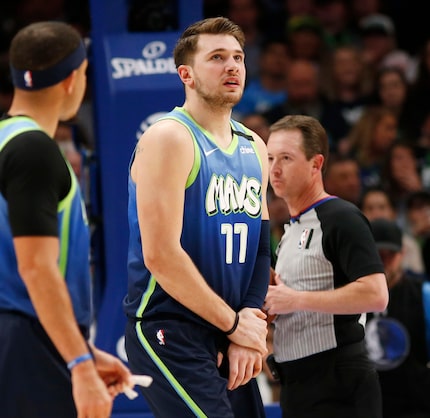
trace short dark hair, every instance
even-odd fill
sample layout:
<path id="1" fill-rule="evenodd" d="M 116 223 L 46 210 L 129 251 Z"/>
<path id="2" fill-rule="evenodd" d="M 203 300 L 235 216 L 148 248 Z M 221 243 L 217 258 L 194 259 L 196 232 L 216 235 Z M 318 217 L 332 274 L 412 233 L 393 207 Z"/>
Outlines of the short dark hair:
<path id="1" fill-rule="evenodd" d="M 230 20 L 224 17 L 214 17 L 212 18 L 207 18 L 192 24 L 184 31 L 175 46 L 173 54 L 176 67 L 184 64 L 189 65 L 191 62 L 194 55 L 197 50 L 197 46 L 199 35 L 203 34 L 224 35 L 230 35 L 236 38 L 242 49 L 244 48 L 245 38 L 243 31 L 239 26 Z"/>
<path id="2" fill-rule="evenodd" d="M 81 37 L 78 31 L 68 24 L 61 22 L 47 21 L 45 22 L 37 22 L 29 25 L 20 30 L 14 37 L 11 43 L 9 54 L 9 59 L 12 66 L 19 70 L 24 70 L 37 71 L 44 70 L 53 66 L 72 53 L 79 45 L 81 41 Z"/>
<path id="3" fill-rule="evenodd" d="M 392 196 L 388 193 L 386 189 L 379 185 L 374 185 L 376 186 L 370 186 L 364 189 L 359 202 L 358 207 L 362 210 L 364 206 L 364 203 L 369 194 L 375 193 L 379 193 L 384 195 L 386 198 L 392 210 L 396 211 L 396 203 Z"/>
<path id="4" fill-rule="evenodd" d="M 356 165 L 359 169 L 359 165 L 357 161 L 354 157 L 350 155 L 346 155 L 335 153 L 330 153 L 330 154 L 327 159 L 325 173 L 326 177 L 329 173 L 331 168 L 336 165 L 339 164 L 348 163 L 352 163 Z"/>
<path id="5" fill-rule="evenodd" d="M 326 171 L 325 170 L 329 149 L 328 137 L 326 131 L 317 119 L 313 117 L 304 115 L 287 115 L 271 125 L 270 132 L 274 132 L 282 130 L 297 130 L 301 131 L 303 139 L 303 151 L 308 161 L 317 154 L 322 154 L 324 158 L 324 164 L 323 162 L 322 172 Z"/>
<path id="6" fill-rule="evenodd" d="M 408 210 L 421 209 L 425 207 L 430 206 L 430 194 L 429 192 L 424 190 L 420 190 L 412 193 L 407 197 L 406 202 L 406 209 Z"/>

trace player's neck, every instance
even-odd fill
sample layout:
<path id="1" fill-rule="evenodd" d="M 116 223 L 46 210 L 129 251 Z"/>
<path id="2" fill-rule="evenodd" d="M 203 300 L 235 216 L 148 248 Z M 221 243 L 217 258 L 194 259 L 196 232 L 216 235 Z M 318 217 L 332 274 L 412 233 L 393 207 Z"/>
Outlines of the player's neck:
<path id="1" fill-rule="evenodd" d="M 51 101 L 42 100 L 38 101 L 33 93 L 33 95 L 31 99 L 26 98 L 16 95 L 13 100 L 10 108 L 8 112 L 9 116 L 27 116 L 33 119 L 49 136 L 53 137 L 57 128 L 58 122 L 59 108 Z"/>
<path id="2" fill-rule="evenodd" d="M 222 142 L 231 140 L 231 127 L 230 122 L 231 114 L 231 110 L 227 108 L 214 109 L 206 105 L 199 104 L 199 105 L 186 101 L 183 107 L 199 125 L 211 134 L 218 140 Z M 229 145 L 225 143 L 219 145 Z"/>

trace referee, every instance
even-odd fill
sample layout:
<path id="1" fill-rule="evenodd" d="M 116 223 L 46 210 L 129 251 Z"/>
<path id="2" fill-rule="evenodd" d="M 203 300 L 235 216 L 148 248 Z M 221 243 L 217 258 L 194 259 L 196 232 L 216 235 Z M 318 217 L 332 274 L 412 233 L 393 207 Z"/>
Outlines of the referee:
<path id="1" fill-rule="evenodd" d="M 278 247 L 275 283 L 269 287 L 264 306 L 269 315 L 276 314 L 274 337 L 274 354 L 281 381 L 281 406 L 284 418 L 380 418 L 382 414 L 380 389 L 377 374 L 368 360 L 363 341 L 365 331 L 359 321 L 361 312 L 382 311 L 387 307 L 388 295 L 384 269 L 378 254 L 367 220 L 354 205 L 324 191 L 322 175 L 328 152 L 328 142 L 326 132 L 317 120 L 309 116 L 296 115 L 284 117 L 272 125 L 268 145 L 271 184 L 276 194 L 286 200 L 291 217 Z"/>

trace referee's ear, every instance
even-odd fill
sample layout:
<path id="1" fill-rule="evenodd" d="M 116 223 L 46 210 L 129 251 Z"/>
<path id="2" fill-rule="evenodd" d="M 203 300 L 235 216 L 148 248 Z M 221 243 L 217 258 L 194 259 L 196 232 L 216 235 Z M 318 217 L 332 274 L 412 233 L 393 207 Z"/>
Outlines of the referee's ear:
<path id="1" fill-rule="evenodd" d="M 322 170 L 324 163 L 324 156 L 321 154 L 317 154 L 313 157 L 313 168 L 314 170 L 322 172 Z"/>

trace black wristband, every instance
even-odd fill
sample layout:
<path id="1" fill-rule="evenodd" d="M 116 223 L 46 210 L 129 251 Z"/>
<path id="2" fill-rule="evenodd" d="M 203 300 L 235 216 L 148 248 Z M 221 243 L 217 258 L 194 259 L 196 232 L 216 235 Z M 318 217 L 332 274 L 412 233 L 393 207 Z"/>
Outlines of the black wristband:
<path id="1" fill-rule="evenodd" d="M 239 321 L 239 314 L 240 313 L 236 312 L 235 320 L 233 325 L 231 329 L 225 332 L 226 335 L 230 335 L 234 333 L 236 331 Z"/>

